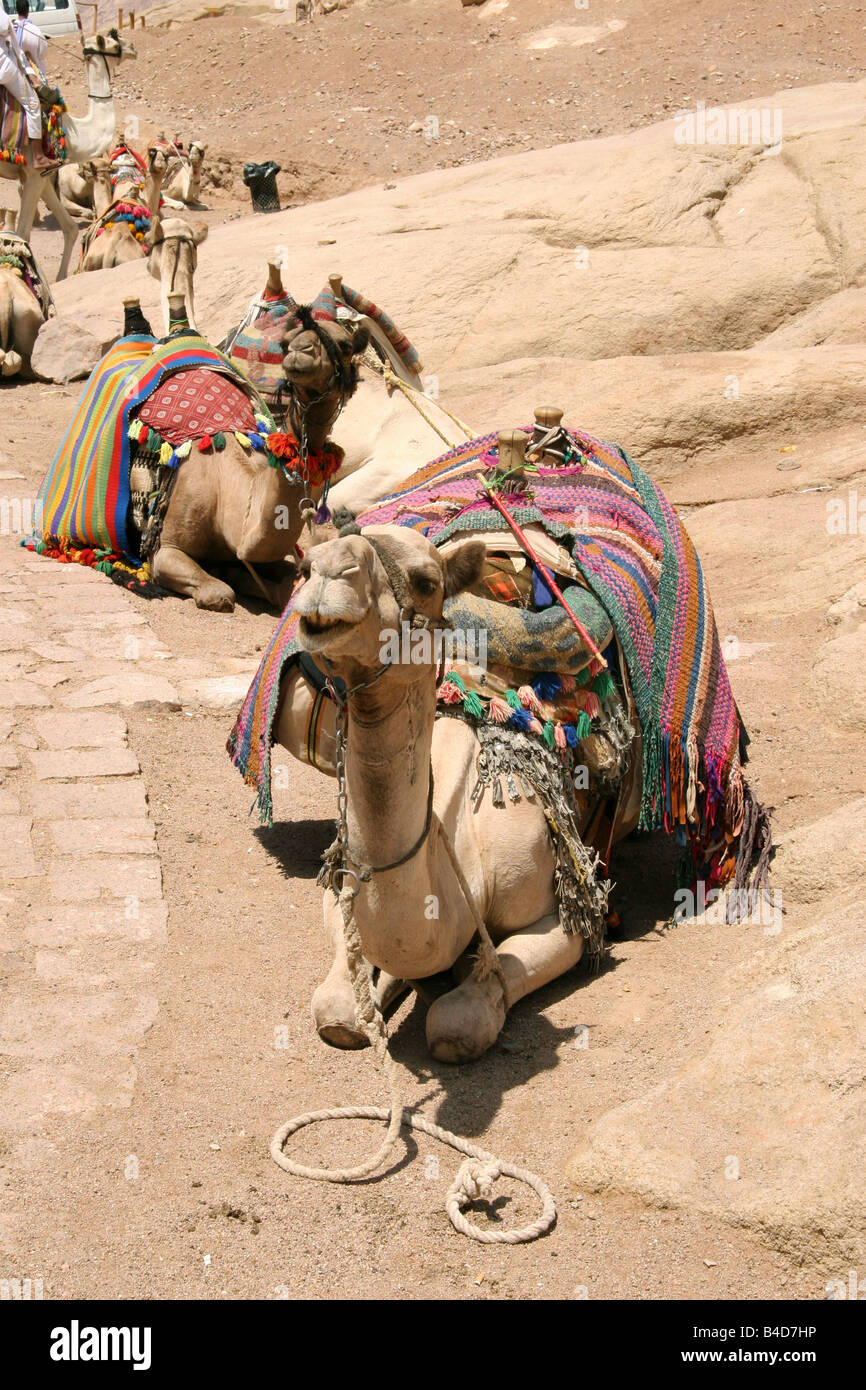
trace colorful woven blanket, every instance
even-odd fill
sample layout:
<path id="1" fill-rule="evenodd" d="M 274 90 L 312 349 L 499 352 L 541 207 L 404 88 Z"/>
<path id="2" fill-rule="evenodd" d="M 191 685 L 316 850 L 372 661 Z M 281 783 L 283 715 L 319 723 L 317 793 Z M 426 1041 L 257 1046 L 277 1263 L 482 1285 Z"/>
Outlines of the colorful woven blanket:
<path id="1" fill-rule="evenodd" d="M 620 449 L 581 432 L 568 432 L 572 448 L 565 467 L 528 472 L 530 490 L 501 498 L 520 527 L 537 524 L 570 552 L 577 570 L 609 614 L 621 646 L 643 733 L 643 791 L 641 828 L 673 830 L 698 861 L 710 845 L 733 844 L 743 824 L 745 789 L 741 765 L 741 727 L 720 648 L 711 603 L 700 561 L 676 511 L 648 476 Z M 393 523 L 421 529 L 436 546 L 464 535 L 501 531 L 506 523 L 486 497 L 476 473 L 497 467 L 492 434 L 460 446 L 412 475 L 401 490 L 357 518 L 360 526 Z M 734 856 L 722 850 L 712 868 L 718 882 L 734 872 Z"/>
<path id="2" fill-rule="evenodd" d="M 137 417 L 160 434 L 161 438 L 174 446 L 220 432 L 231 431 L 256 432 L 256 420 L 249 394 L 233 382 L 209 368 L 197 367 L 175 373 L 163 381 L 144 403 Z"/>
<path id="3" fill-rule="evenodd" d="M 285 354 L 283 341 L 292 314 L 297 307 L 293 298 L 287 294 L 283 298 L 271 300 L 264 295 L 252 303 L 244 322 L 223 342 L 227 353 L 264 399 L 271 404 L 276 403 L 280 387 L 284 384 L 282 365 Z"/>
<path id="4" fill-rule="evenodd" d="M 26 130 L 26 117 L 23 108 L 7 88 L 0 86 L 0 160 L 24 166 L 28 163 L 27 152 L 29 145 Z M 63 130 L 62 117 L 67 108 L 62 101 L 46 109 L 42 108 L 42 143 L 45 154 L 51 159 L 66 159 L 66 140 Z"/>
<path id="5" fill-rule="evenodd" d="M 211 435 L 191 424 L 192 433 L 178 449 L 138 417 L 144 406 L 172 376 L 204 368 L 209 378 L 215 373 L 244 398 L 239 422 L 248 423 L 250 389 L 227 359 L 196 333 L 177 333 L 160 343 L 143 334 L 121 338 L 102 359 L 90 377 L 71 424 L 37 494 L 42 516 L 42 534 L 24 542 L 30 548 L 60 559 L 93 565 L 107 573 L 127 572 L 143 579 L 137 538 L 130 530 L 130 468 L 133 448 L 153 453 L 167 468 L 176 468 L 197 438 L 200 450 L 225 447 L 225 435 Z M 258 401 L 255 408 L 265 434 L 273 428 L 273 421 Z M 251 437 L 238 428 L 246 448 L 254 447 Z M 260 448 L 265 449 L 261 435 L 254 434 Z"/>
<path id="6" fill-rule="evenodd" d="M 357 312 L 365 315 L 375 321 L 381 328 L 410 373 L 419 375 L 422 370 L 422 363 L 418 352 L 405 334 L 399 330 L 389 315 L 375 304 L 360 293 L 342 283 L 340 297 L 344 303 Z"/>

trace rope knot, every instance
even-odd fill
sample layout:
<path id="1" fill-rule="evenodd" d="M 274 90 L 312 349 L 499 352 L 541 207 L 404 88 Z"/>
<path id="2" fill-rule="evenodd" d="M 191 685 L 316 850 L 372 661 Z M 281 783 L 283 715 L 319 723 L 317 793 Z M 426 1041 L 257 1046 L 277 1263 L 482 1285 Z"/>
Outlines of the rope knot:
<path id="1" fill-rule="evenodd" d="M 454 1200 L 459 1208 L 479 1199 L 488 1200 L 493 1196 L 493 1184 L 502 1171 L 497 1161 L 486 1161 L 470 1157 L 463 1162 L 446 1197 L 446 1205 Z"/>

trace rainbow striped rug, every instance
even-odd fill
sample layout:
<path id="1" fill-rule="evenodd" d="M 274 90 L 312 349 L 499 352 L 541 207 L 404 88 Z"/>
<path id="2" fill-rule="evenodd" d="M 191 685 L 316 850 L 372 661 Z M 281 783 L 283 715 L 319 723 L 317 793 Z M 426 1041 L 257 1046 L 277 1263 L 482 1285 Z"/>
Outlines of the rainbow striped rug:
<path id="1" fill-rule="evenodd" d="M 501 497 L 519 526 L 539 525 L 570 552 L 578 571 L 609 614 L 622 649 L 643 735 L 643 784 L 640 828 L 672 831 L 714 885 L 746 874 L 738 846 L 745 818 L 749 858 L 756 845 L 769 856 L 770 826 L 743 779 L 742 764 L 748 739 L 741 725 L 720 647 L 708 588 L 698 555 L 673 506 L 645 472 L 618 447 L 578 431 L 569 431 L 571 449 L 566 466 L 527 472 L 529 491 Z M 400 490 L 358 517 L 358 525 L 398 524 L 421 530 L 436 546 L 464 536 L 501 531 L 507 525 L 488 499 L 476 474 L 497 467 L 494 434 L 463 444 L 414 473 Z"/>
<path id="2" fill-rule="evenodd" d="M 0 159 L 19 165 L 25 165 L 27 161 L 26 156 L 27 137 L 26 132 L 26 116 L 22 106 L 5 87 L 0 87 Z"/>
<path id="3" fill-rule="evenodd" d="M 202 366 L 228 377 L 248 394 L 252 390 L 226 358 L 196 333 L 178 333 L 161 342 L 143 334 L 123 337 L 108 350 L 91 374 L 70 425 L 38 492 L 37 512 L 41 519 L 41 534 L 24 542 L 26 546 L 61 560 L 75 560 L 114 575 L 117 570 L 138 575 L 141 560 L 130 532 L 130 423 L 168 376 Z"/>
<path id="4" fill-rule="evenodd" d="M 28 162 L 29 142 L 27 138 L 25 112 L 16 98 L 4 87 L 0 85 L 0 160 L 24 167 Z M 66 140 L 63 128 L 63 116 L 67 108 L 57 92 L 59 100 L 48 109 L 42 108 L 42 143 L 44 152 L 49 158 L 66 159 Z"/>

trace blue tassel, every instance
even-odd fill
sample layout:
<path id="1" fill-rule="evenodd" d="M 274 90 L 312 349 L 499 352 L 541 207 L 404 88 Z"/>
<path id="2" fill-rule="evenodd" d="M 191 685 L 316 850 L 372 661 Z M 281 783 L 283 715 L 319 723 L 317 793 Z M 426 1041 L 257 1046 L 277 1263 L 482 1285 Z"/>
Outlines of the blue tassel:
<path id="1" fill-rule="evenodd" d="M 265 449 L 265 442 L 260 434 L 253 432 L 248 435 L 250 442 L 253 448 L 263 452 Z"/>
<path id="2" fill-rule="evenodd" d="M 529 711 L 521 709 L 513 712 L 511 717 L 507 722 L 509 727 L 528 731 L 532 717 Z"/>
<path id="3" fill-rule="evenodd" d="M 541 701 L 552 701 L 561 690 L 561 677 L 555 673 L 542 673 L 530 680 L 530 685 Z"/>
<path id="4" fill-rule="evenodd" d="M 563 730 L 567 745 L 572 748 L 577 746 L 578 741 L 577 732 L 575 726 L 570 723 L 563 724 Z"/>

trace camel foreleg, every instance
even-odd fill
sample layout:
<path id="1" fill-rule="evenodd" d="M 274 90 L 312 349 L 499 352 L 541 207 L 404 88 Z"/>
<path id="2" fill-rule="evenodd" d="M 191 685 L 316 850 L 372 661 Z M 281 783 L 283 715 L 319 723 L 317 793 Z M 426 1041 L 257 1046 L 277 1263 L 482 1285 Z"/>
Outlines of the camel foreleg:
<path id="1" fill-rule="evenodd" d="M 498 944 L 496 950 L 505 986 L 505 994 L 499 977 L 493 972 L 480 981 L 473 972 L 456 988 L 435 1001 L 428 1012 L 426 1026 L 428 1046 L 437 1060 L 454 1063 L 476 1060 L 495 1042 L 503 1026 L 507 1012 L 517 1001 L 561 975 L 574 966 L 582 956 L 585 940 L 578 934 L 569 934 L 562 931 L 557 914 L 549 914 L 533 924 L 509 935 Z"/>
<path id="2" fill-rule="evenodd" d="M 208 573 L 191 557 L 176 547 L 162 544 L 156 553 L 151 565 L 151 571 L 155 582 L 162 587 L 194 600 L 198 607 L 221 612 L 232 612 L 235 605 L 235 593 L 229 586 Z"/>
<path id="3" fill-rule="evenodd" d="M 342 916 L 338 902 L 329 895 L 325 904 L 325 923 L 334 953 L 333 963 L 326 978 L 313 994 L 312 1003 L 313 1021 L 322 1040 L 330 1045 L 344 1049 L 358 1049 L 368 1046 L 368 1039 L 357 1025 L 354 994 L 349 969 L 343 932 Z M 383 1016 L 410 988 L 408 983 L 382 971 L 370 971 L 371 993 Z"/>

